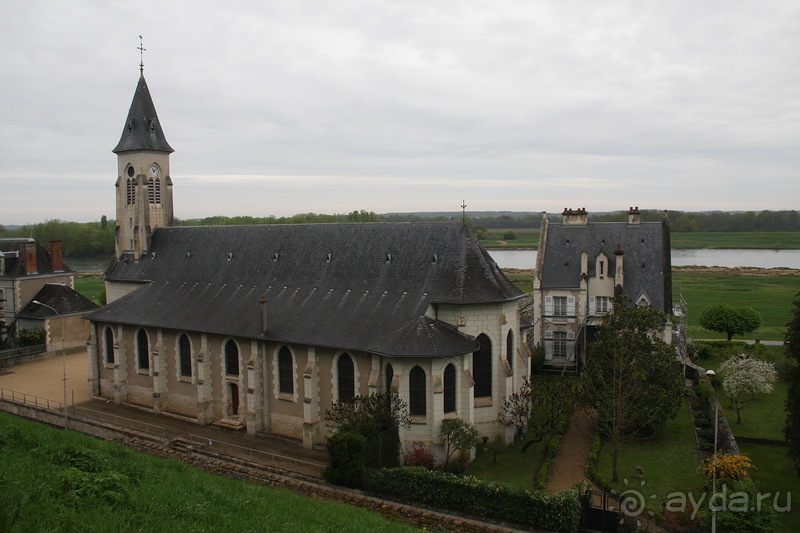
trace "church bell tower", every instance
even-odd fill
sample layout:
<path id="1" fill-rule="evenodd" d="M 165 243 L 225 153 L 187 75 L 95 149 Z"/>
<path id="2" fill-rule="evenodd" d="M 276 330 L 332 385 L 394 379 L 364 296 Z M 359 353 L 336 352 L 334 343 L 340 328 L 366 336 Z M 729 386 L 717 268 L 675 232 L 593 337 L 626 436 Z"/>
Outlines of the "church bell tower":
<path id="1" fill-rule="evenodd" d="M 118 260 L 126 253 L 132 253 L 136 261 L 148 249 L 153 231 L 159 226 L 172 226 L 174 217 L 173 210 L 172 181 L 170 176 L 169 157 L 173 150 L 166 140 L 143 74 L 143 65 L 140 63 L 140 76 L 120 140 L 113 151 L 117 155 L 118 173 L 116 184 L 116 208 L 115 253 Z"/>

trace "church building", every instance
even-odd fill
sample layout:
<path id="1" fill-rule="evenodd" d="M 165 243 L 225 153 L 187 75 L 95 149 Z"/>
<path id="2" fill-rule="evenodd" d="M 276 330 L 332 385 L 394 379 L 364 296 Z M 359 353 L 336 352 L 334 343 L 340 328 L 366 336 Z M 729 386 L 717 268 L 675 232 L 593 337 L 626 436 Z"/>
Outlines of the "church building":
<path id="1" fill-rule="evenodd" d="M 394 392 L 408 404 L 413 425 L 400 433 L 405 449 L 418 440 L 438 447 L 441 420 L 458 417 L 477 426 L 480 436 L 508 435 L 496 418 L 506 396 L 519 390 L 531 362 L 519 307 L 524 294 L 510 283 L 467 227 L 460 222 L 322 224 L 200 227 L 173 227 L 172 190 L 169 161 L 171 152 L 142 74 L 117 147 L 116 220 L 116 256 L 106 275 L 108 305 L 91 314 L 90 385 L 92 395 L 193 422 L 243 428 L 250 434 L 269 433 L 301 440 L 306 448 L 324 443 L 329 431 L 323 417 L 334 401 L 377 392 Z"/>

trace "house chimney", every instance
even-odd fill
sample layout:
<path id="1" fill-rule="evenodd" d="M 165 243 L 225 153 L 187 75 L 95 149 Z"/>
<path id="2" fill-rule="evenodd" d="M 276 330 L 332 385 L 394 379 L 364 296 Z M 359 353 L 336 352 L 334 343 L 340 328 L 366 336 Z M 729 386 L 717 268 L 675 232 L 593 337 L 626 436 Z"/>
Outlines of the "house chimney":
<path id="1" fill-rule="evenodd" d="M 266 301 L 267 303 L 266 297 L 261 296 L 260 301 L 261 325 L 262 334 L 267 332 L 267 310 Z"/>
<path id="2" fill-rule="evenodd" d="M 587 225 L 588 216 L 585 208 L 576 209 L 576 210 L 565 208 L 562 214 L 563 225 Z"/>
<path id="3" fill-rule="evenodd" d="M 640 224 L 641 219 L 640 218 L 640 212 L 637 205 L 637 207 L 629 207 L 628 218 L 628 223 L 632 225 L 636 225 Z"/>
<path id="4" fill-rule="evenodd" d="M 23 245 L 23 260 L 25 267 L 25 272 L 27 275 L 38 274 L 36 243 L 27 243 Z"/>
<path id="5" fill-rule="evenodd" d="M 50 258 L 51 266 L 54 271 L 64 271 L 63 252 L 63 245 L 61 240 L 50 241 Z"/>

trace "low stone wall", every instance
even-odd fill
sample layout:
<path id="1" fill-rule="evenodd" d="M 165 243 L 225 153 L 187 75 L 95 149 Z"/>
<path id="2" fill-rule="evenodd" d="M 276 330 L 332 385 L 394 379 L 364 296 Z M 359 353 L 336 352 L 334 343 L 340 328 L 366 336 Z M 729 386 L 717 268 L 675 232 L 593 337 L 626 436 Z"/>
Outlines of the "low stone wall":
<path id="1" fill-rule="evenodd" d="M 41 360 L 47 359 L 58 356 L 62 356 L 62 349 L 58 349 L 53 351 L 41 351 L 30 354 L 7 357 L 0 359 L 0 368 L 5 368 Z M 85 346 L 77 346 L 66 349 L 66 355 L 70 355 L 81 351 L 85 351 Z"/>

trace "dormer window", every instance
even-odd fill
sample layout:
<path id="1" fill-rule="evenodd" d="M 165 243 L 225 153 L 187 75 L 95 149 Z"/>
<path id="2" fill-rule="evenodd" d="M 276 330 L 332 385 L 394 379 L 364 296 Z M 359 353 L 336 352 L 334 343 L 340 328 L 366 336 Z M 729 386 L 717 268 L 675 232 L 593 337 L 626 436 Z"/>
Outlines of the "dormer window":
<path id="1" fill-rule="evenodd" d="M 601 279 L 605 274 L 605 261 L 599 261 L 599 272 Z"/>

